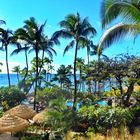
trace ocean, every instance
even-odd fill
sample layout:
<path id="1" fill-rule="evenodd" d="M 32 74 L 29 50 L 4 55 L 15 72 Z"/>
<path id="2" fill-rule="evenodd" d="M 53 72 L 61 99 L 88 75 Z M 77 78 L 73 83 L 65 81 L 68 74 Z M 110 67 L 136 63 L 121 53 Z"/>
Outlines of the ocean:
<path id="1" fill-rule="evenodd" d="M 4 86 L 4 87 L 8 86 L 8 81 L 7 74 L 0 74 L 0 87 Z M 17 85 L 18 83 L 17 75 L 15 74 L 10 74 L 10 77 L 11 85 Z M 105 89 L 106 91 L 110 90 L 109 87 L 109 83 L 106 83 L 105 85 Z M 51 78 L 53 78 L 54 74 L 52 74 Z M 54 84 L 58 84 L 58 82 L 54 82 Z M 79 79 L 79 75 L 77 75 L 78 77 Z"/>
<path id="2" fill-rule="evenodd" d="M 0 74 L 0 87 L 4 86 L 4 87 L 8 86 L 8 81 L 7 74 Z M 18 82 L 16 74 L 10 74 L 10 77 L 11 85 L 17 85 Z"/>

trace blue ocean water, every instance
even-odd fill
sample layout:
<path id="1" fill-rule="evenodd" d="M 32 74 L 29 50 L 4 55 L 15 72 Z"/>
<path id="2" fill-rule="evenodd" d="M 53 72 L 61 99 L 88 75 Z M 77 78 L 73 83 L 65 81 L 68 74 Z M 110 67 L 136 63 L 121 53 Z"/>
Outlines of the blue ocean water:
<path id="1" fill-rule="evenodd" d="M 7 74 L 0 74 L 0 87 L 4 86 L 4 87 L 8 86 L 8 81 Z M 15 74 L 10 74 L 10 77 L 11 85 L 17 85 L 18 83 L 17 75 Z M 108 85 L 109 84 L 105 84 L 106 86 L 105 85 L 105 90 L 108 91 L 109 90 Z M 57 82 L 53 82 L 53 83 L 58 85 L 60 83 Z M 54 74 L 52 74 L 51 77 L 52 79 L 54 76 Z M 77 75 L 78 80 L 79 79 L 79 75 Z M 74 80 L 72 77 L 72 82 Z M 21 80 L 21 77 L 20 78 Z M 87 86 L 86 87 L 87 89 Z M 85 90 L 86 90 L 86 89 L 85 88 Z"/>
<path id="2" fill-rule="evenodd" d="M 4 87 L 8 86 L 8 81 L 7 74 L 0 74 L 0 87 L 4 86 Z M 11 85 L 15 85 L 19 82 L 18 81 L 16 74 L 10 74 L 10 77 Z"/>

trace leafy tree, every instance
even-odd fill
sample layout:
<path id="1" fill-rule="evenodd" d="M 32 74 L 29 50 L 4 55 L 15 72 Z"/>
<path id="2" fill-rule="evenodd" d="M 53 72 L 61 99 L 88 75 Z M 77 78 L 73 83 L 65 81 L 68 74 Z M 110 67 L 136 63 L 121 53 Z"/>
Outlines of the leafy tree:
<path id="1" fill-rule="evenodd" d="M 74 47 L 75 48 L 74 65 L 74 73 L 73 71 L 74 75 L 74 102 L 73 109 L 76 109 L 75 105 L 77 97 L 77 86 L 76 69 L 76 64 L 77 54 L 78 50 L 82 44 L 81 42 L 86 42 L 88 40 L 87 38 L 90 34 L 95 35 L 96 33 L 95 29 L 92 27 L 87 18 L 82 19 L 79 14 L 78 12 L 75 16 L 75 14 L 71 14 L 65 17 L 65 19 L 60 22 L 60 27 L 64 28 L 63 29 L 59 31 L 56 32 L 57 37 L 61 37 L 65 38 L 72 39 L 72 40 L 66 47 L 64 51 L 64 54 L 70 49 Z"/>
<path id="2" fill-rule="evenodd" d="M 120 57 L 116 57 L 113 59 L 108 60 L 108 61 L 104 69 L 106 69 L 105 75 L 107 75 L 107 73 L 109 73 L 108 76 L 112 78 L 116 79 L 117 83 L 116 82 L 114 86 L 118 86 L 113 88 L 119 88 L 121 94 L 122 100 L 122 105 L 127 106 L 129 106 L 129 100 L 133 92 L 134 86 L 137 82 L 138 81 L 140 76 L 140 72 L 139 68 L 140 58 L 135 56 L 121 55 Z M 125 92 L 124 91 L 124 86 L 128 87 L 127 88 Z"/>

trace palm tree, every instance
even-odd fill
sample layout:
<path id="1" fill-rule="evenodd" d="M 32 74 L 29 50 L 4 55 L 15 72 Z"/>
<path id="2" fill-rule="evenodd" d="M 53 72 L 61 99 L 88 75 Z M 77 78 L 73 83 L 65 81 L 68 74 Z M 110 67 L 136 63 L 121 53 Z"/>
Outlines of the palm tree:
<path id="1" fill-rule="evenodd" d="M 68 77 L 68 76 L 70 72 L 69 66 L 66 67 L 65 65 L 60 65 L 60 66 L 57 71 L 57 73 L 52 80 L 53 81 L 58 81 L 60 83 L 60 87 L 63 88 L 64 88 L 64 86 L 71 83 L 69 78 Z"/>
<path id="2" fill-rule="evenodd" d="M 19 78 L 20 70 L 20 66 L 19 65 L 14 67 L 13 68 L 12 72 L 16 72 L 18 81 L 19 84 Z"/>
<path id="3" fill-rule="evenodd" d="M 74 111 L 76 108 L 77 92 L 77 86 L 76 69 L 76 62 L 78 49 L 80 48 L 81 44 L 81 42 L 83 42 L 87 41 L 87 36 L 91 34 L 94 35 L 96 32 L 94 28 L 92 27 L 87 18 L 82 19 L 79 14 L 78 12 L 75 16 L 75 14 L 71 14 L 65 17 L 65 19 L 60 22 L 60 27 L 63 28 L 63 29 L 56 32 L 56 34 L 58 37 L 69 38 L 67 39 L 72 39 L 70 43 L 68 44 L 64 50 L 64 56 L 68 50 L 69 52 L 69 48 L 70 49 L 74 47 L 75 48 L 74 65 L 74 96 L 73 107 Z"/>
<path id="4" fill-rule="evenodd" d="M 92 40 L 88 40 L 82 43 L 82 48 L 86 48 L 87 50 L 87 63 L 89 67 L 90 58 L 91 52 L 92 49 L 93 51 L 96 46 L 94 45 Z M 95 32 L 96 34 L 96 29 Z"/>
<path id="5" fill-rule="evenodd" d="M 42 48 L 41 46 L 42 50 L 42 66 L 43 66 L 45 61 L 47 60 L 43 58 L 45 57 L 44 55 L 45 51 L 48 55 L 50 57 L 47 59 L 51 58 L 50 62 L 47 63 L 51 64 L 53 56 L 53 54 L 56 55 L 58 54 L 56 52 L 53 48 L 54 45 L 59 45 L 60 44 L 58 40 L 55 35 L 54 33 L 51 37 L 52 38 L 48 38 L 48 36 L 42 36 Z M 41 72 L 41 68 L 42 68 L 41 66 L 39 72 Z"/>
<path id="6" fill-rule="evenodd" d="M 139 26 L 140 20 L 140 11 L 139 7 L 140 5 L 140 1 L 138 0 L 133 1 L 127 0 L 104 0 L 102 4 L 101 9 L 102 25 L 104 29 L 108 24 L 109 24 L 115 19 L 120 16 L 121 16 L 124 23 L 120 23 L 107 30 L 102 37 L 99 44 L 99 48 L 98 49 L 102 48 L 100 47 L 106 48 L 110 46 L 113 43 L 121 39 L 127 35 L 129 34 L 130 36 L 130 33 L 136 37 L 140 32 L 140 24 Z"/>
<path id="7" fill-rule="evenodd" d="M 97 55 L 98 60 L 97 58 L 98 62 L 99 62 L 101 58 L 101 56 L 106 56 L 104 55 L 103 54 L 104 48 L 102 46 L 99 50 L 99 45 L 94 45 L 94 47 L 92 47 L 92 49 L 90 53 L 91 56 Z"/>
<path id="8" fill-rule="evenodd" d="M 0 37 L 0 41 L 2 44 L 1 49 L 0 47 L 1 50 L 5 50 L 6 54 L 6 65 L 7 69 L 8 81 L 9 87 L 11 85 L 10 80 L 9 68 L 8 59 L 8 47 L 10 44 L 13 45 L 18 45 L 16 46 L 20 45 L 14 40 L 13 36 L 13 32 L 12 31 L 7 29 L 7 30 L 0 28 L 1 36 Z"/>
<path id="9" fill-rule="evenodd" d="M 36 18 L 32 17 L 28 20 L 24 21 L 25 25 L 21 28 L 16 31 L 16 33 L 19 39 L 24 40 L 25 40 L 30 47 L 30 48 L 29 52 L 34 51 L 35 53 L 36 65 L 36 69 L 35 84 L 34 101 L 34 110 L 36 107 L 36 99 L 37 85 L 37 81 L 39 74 L 39 52 L 43 50 L 47 51 L 46 50 L 45 47 L 49 47 L 47 45 L 46 39 L 45 41 L 46 38 L 44 34 L 44 28 L 46 24 L 46 21 L 44 24 L 40 25 L 39 26 L 35 19 Z"/>

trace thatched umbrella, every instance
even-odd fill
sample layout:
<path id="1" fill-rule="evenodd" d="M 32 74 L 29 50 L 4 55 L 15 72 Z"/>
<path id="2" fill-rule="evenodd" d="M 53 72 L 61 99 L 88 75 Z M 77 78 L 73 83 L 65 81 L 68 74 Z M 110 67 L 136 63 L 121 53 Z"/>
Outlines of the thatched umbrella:
<path id="1" fill-rule="evenodd" d="M 7 132 L 19 132 L 27 128 L 29 124 L 28 121 L 17 116 L 14 116 L 10 114 L 8 114 L 4 115 L 4 116 L 0 118 L 0 133 Z"/>
<path id="2" fill-rule="evenodd" d="M 45 121 L 46 117 L 46 109 L 37 114 L 33 117 L 33 121 L 37 123 L 43 123 Z"/>
<path id="3" fill-rule="evenodd" d="M 19 105 L 15 107 L 14 107 L 11 109 L 5 112 L 5 114 L 9 114 L 17 116 L 24 119 L 29 119 L 33 118 L 36 114 L 36 112 L 32 109 L 25 105 Z"/>

